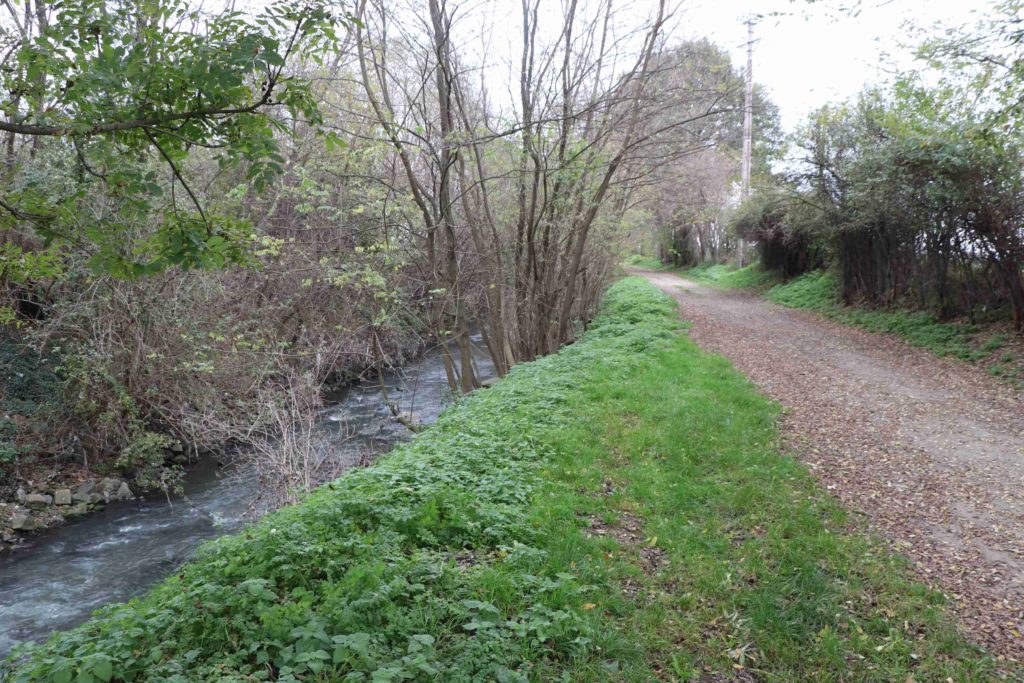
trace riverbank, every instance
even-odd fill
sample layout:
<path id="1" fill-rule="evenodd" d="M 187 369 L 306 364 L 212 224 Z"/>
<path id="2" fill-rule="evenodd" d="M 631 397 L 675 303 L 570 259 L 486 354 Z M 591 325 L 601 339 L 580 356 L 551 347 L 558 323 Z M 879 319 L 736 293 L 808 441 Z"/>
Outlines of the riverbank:
<path id="1" fill-rule="evenodd" d="M 991 680 L 998 675 L 993 661 L 959 637 L 940 596 L 908 580 L 903 564 L 863 535 L 857 523 L 815 484 L 805 468 L 778 451 L 775 408 L 721 358 L 703 353 L 679 331 L 675 305 L 651 286 L 632 277 L 611 288 L 601 313 L 581 340 L 554 356 L 519 366 L 496 386 L 462 400 L 410 443 L 231 537 L 212 543 L 178 573 L 139 601 L 108 609 L 87 624 L 29 649 L 10 681 L 111 680 L 340 680 L 353 673 L 353 680 L 584 680 Z"/>
<path id="2" fill-rule="evenodd" d="M 144 496 L 128 502 L 113 502 L 60 526 L 24 536 L 28 545 L 14 552 L 0 554 L 0 660 L 18 642 L 43 640 L 52 632 L 80 625 L 96 608 L 137 597 L 176 571 L 201 543 L 232 532 L 280 505 L 280 498 L 267 485 L 257 462 L 240 455 L 222 466 L 211 458 L 202 458 L 186 472 L 180 496 Z M 411 363 L 327 394 L 314 426 L 317 450 L 330 458 L 323 470 L 338 473 L 346 468 L 363 466 L 395 444 L 408 439 L 412 432 L 397 421 L 382 394 L 381 382 L 401 413 L 412 413 L 421 424 L 431 424 L 452 400 L 440 348 L 431 348 Z M 474 337 L 475 361 L 482 380 L 493 376 L 494 369 L 482 347 L 483 339 Z"/>
<path id="3" fill-rule="evenodd" d="M 41 356 L 28 341 L 8 334 L 0 337 L 0 556 L 6 551 L 20 551 L 43 544 L 47 534 L 68 522 L 99 512 L 109 504 L 133 500 L 176 499 L 189 492 L 182 487 L 192 470 L 205 469 L 207 462 L 222 464 L 237 462 L 237 453 L 251 452 L 253 444 L 239 443 L 237 439 L 258 416 L 252 412 L 259 404 L 250 403 L 246 412 L 227 412 L 217 429 L 205 431 L 204 440 L 192 440 L 161 422 L 159 430 L 139 432 L 121 451 L 96 447 L 95 426 L 80 420 L 68 397 L 67 372 L 56 355 Z M 323 404 L 327 408 L 350 389 L 395 374 L 391 364 L 415 365 L 431 354 L 423 339 L 411 330 L 387 338 L 382 369 L 366 354 L 348 354 L 340 368 L 332 373 L 321 389 Z M 115 422 L 120 418 L 111 413 L 103 419 Z"/>
<path id="4" fill-rule="evenodd" d="M 0 502 L 0 551 L 19 549 L 25 541 L 25 534 L 61 525 L 69 518 L 80 517 L 100 509 L 108 503 L 132 500 L 135 496 L 127 482 L 115 477 L 87 478 L 77 483 L 73 488 L 66 480 L 39 485 L 27 478 L 20 479 L 12 502 Z"/>

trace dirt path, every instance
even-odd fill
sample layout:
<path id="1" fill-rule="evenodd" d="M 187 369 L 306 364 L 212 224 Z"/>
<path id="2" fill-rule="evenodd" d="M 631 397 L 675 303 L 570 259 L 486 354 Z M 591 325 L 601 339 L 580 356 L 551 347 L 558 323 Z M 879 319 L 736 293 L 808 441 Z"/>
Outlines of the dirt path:
<path id="1" fill-rule="evenodd" d="M 1024 662 L 1024 397 L 962 361 L 940 358 L 890 337 L 836 324 L 809 313 L 779 307 L 749 293 L 716 291 L 669 273 L 637 271 L 680 302 L 683 317 L 693 323 L 692 336 L 703 348 L 726 356 L 767 394 L 784 406 L 783 434 L 788 446 L 811 467 L 820 481 L 850 508 L 865 514 L 875 529 L 911 558 L 919 577 L 949 597 L 971 638 L 996 654 Z"/>

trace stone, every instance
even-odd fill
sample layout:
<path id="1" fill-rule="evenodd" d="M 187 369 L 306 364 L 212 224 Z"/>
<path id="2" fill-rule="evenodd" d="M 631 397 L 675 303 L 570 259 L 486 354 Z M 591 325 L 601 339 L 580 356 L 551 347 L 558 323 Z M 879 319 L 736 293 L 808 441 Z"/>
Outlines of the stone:
<path id="1" fill-rule="evenodd" d="M 122 501 L 134 499 L 134 495 L 126 482 L 122 482 L 113 497 L 114 500 Z"/>
<path id="2" fill-rule="evenodd" d="M 7 543 L 13 543 L 17 540 L 17 536 L 13 533 L 12 529 L 4 528 L 3 527 L 1 536 L 3 541 Z"/>
<path id="3" fill-rule="evenodd" d="M 32 515 L 26 511 L 16 511 L 11 520 L 11 528 L 15 530 L 29 531 L 37 528 L 39 524 L 37 520 Z"/>
<path id="4" fill-rule="evenodd" d="M 24 503 L 31 508 L 38 509 L 49 507 L 53 502 L 53 497 L 47 494 L 32 493 L 25 496 Z"/>
<path id="5" fill-rule="evenodd" d="M 105 497 L 98 493 L 93 493 L 88 496 L 87 502 L 92 505 L 101 504 L 105 502 Z"/>
<path id="6" fill-rule="evenodd" d="M 66 488 L 63 488 L 54 490 L 54 502 L 56 505 L 65 506 L 72 504 L 72 493 L 70 489 Z"/>
<path id="7" fill-rule="evenodd" d="M 176 454 L 180 454 L 184 452 L 184 446 L 179 442 L 174 442 L 170 447 L 170 451 Z"/>
<path id="8" fill-rule="evenodd" d="M 100 481 L 98 488 L 104 500 L 109 501 L 115 498 L 116 494 L 122 483 L 120 479 L 114 478 L 105 478 Z"/>
<path id="9" fill-rule="evenodd" d="M 85 502 L 77 502 L 66 510 L 64 514 L 69 517 L 80 516 L 87 514 L 89 510 L 89 505 Z"/>
<path id="10" fill-rule="evenodd" d="M 86 481 L 77 487 L 72 496 L 72 500 L 75 502 L 90 502 L 90 496 L 94 494 L 96 490 L 96 483 L 93 481 Z"/>
<path id="11" fill-rule="evenodd" d="M 495 377 L 485 379 L 480 382 L 480 386 L 483 388 L 489 388 L 497 384 L 500 379 L 501 378 Z"/>
<path id="12" fill-rule="evenodd" d="M 25 488 L 19 487 L 16 489 L 15 496 L 17 502 L 21 503 L 25 502 L 26 493 Z"/>
<path id="13" fill-rule="evenodd" d="M 420 424 L 420 420 L 418 415 L 411 411 L 401 411 L 395 418 L 399 423 L 416 426 Z"/>

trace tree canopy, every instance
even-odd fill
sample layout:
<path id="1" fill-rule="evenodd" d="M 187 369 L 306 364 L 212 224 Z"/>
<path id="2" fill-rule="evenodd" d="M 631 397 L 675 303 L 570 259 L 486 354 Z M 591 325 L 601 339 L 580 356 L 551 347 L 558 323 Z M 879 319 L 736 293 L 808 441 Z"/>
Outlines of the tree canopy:
<path id="1" fill-rule="evenodd" d="M 3 36 L 5 55 L 0 83 L 5 94 L 0 131 L 6 132 L 6 184 L 0 205 L 6 212 L 5 223 L 30 222 L 46 239 L 93 243 L 96 248 L 93 263 L 100 270 L 130 276 L 174 266 L 205 267 L 244 260 L 249 228 L 230 217 L 210 214 L 201 203 L 189 177 L 188 158 L 191 150 L 205 149 L 222 168 L 244 163 L 248 180 L 259 190 L 281 172 L 278 136 L 299 123 L 315 127 L 323 121 L 309 82 L 285 70 L 297 58 L 316 62 L 335 42 L 349 18 L 324 2 L 272 2 L 254 16 L 233 9 L 208 13 L 180 0 L 85 0 L 73 3 L 26 2 L 21 8 L 9 2 Z M 98 216 L 83 212 L 81 201 L 98 189 L 112 197 L 111 209 Z M 161 227 L 143 240 L 131 239 L 133 222 L 156 219 Z M 39 158 L 67 154 L 62 165 L 40 164 Z"/>

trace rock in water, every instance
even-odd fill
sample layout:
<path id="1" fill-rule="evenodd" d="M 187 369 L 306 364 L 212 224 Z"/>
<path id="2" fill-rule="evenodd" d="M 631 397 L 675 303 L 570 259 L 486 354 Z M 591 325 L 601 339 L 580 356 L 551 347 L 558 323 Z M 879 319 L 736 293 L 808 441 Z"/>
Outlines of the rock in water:
<path id="1" fill-rule="evenodd" d="M 54 491 L 54 504 L 64 506 L 72 504 L 72 493 L 70 489 L 64 488 L 62 489 L 58 489 Z"/>
<path id="2" fill-rule="evenodd" d="M 420 420 L 418 415 L 411 411 L 402 411 L 394 418 L 401 423 L 416 426 L 420 424 Z"/>
<path id="3" fill-rule="evenodd" d="M 96 490 L 96 483 L 93 481 L 87 481 L 79 485 L 72 496 L 73 501 L 78 502 L 91 502 L 91 495 L 95 494 Z"/>
<path id="4" fill-rule="evenodd" d="M 105 500 L 108 501 L 114 499 L 122 483 L 120 479 L 114 478 L 104 478 L 99 485 L 99 490 Z"/>

